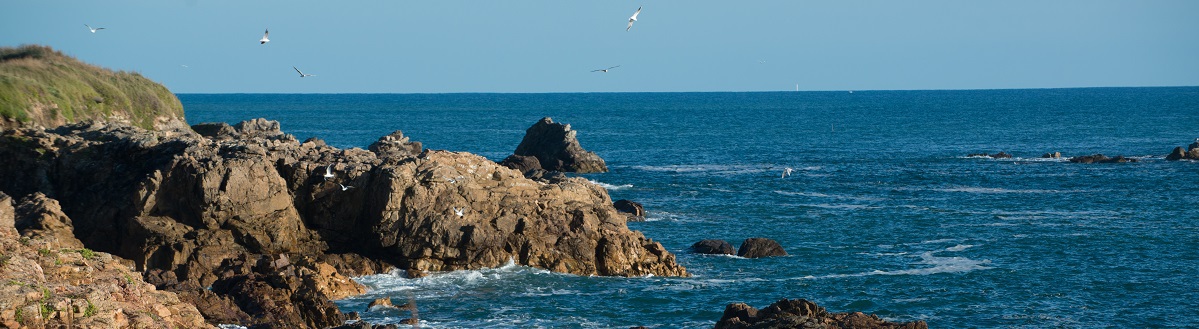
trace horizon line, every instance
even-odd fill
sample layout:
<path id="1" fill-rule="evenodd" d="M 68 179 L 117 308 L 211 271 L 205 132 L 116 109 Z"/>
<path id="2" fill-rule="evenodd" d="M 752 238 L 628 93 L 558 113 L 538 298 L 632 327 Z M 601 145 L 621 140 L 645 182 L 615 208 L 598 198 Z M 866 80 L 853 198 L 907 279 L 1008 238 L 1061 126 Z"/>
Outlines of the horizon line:
<path id="1" fill-rule="evenodd" d="M 1039 87 L 1017 88 L 971 88 L 953 89 L 949 88 L 939 89 L 835 89 L 813 90 L 769 90 L 747 91 L 561 91 L 539 92 L 469 92 L 465 91 L 457 92 L 192 92 L 171 92 L 177 95 L 185 94 L 234 95 L 248 95 L 253 94 L 272 95 L 354 95 L 389 94 L 412 95 L 441 95 L 464 94 L 510 94 L 514 95 L 525 94 L 648 94 L 657 93 L 661 94 L 676 93 L 793 93 L 797 92 L 812 93 L 837 92 L 881 92 L 914 91 L 993 91 L 1016 90 L 1066 90 L 1089 89 L 1138 89 L 1161 88 L 1199 88 L 1199 85 L 1175 85 L 1171 86 L 1100 86 L 1078 87 Z"/>

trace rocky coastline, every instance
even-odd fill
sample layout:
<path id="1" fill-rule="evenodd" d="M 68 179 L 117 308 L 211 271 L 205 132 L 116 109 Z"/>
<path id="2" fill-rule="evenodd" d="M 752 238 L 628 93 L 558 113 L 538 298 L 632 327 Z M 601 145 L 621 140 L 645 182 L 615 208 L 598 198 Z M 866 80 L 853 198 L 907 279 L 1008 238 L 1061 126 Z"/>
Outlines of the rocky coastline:
<path id="1" fill-rule="evenodd" d="M 280 130 L 277 122 L 258 119 L 235 124 L 202 124 L 185 129 L 151 131 L 120 123 L 82 122 L 51 129 L 29 127 L 0 131 L 0 190 L 21 203 L 39 204 L 45 216 L 14 222 L 13 228 L 28 239 L 64 250 L 87 249 L 127 263 L 127 269 L 152 290 L 170 294 L 191 308 L 185 314 L 200 315 L 209 322 L 261 327 L 324 328 L 343 324 L 348 318 L 330 301 L 362 293 L 364 288 L 347 278 L 399 269 L 414 277 L 430 272 L 499 267 L 508 261 L 567 274 L 612 276 L 688 276 L 666 247 L 626 227 L 626 215 L 616 210 L 606 190 L 581 178 L 558 177 L 540 181 L 474 154 L 425 149 L 396 131 L 365 149 L 336 149 L 315 138 L 302 142 Z M 30 304 L 28 299 L 11 303 Z"/>

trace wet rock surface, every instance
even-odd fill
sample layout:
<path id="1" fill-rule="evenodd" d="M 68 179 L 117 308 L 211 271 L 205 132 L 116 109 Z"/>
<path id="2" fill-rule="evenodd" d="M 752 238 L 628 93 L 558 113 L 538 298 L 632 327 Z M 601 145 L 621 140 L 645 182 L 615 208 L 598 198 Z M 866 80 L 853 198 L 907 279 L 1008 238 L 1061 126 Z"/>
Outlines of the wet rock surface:
<path id="1" fill-rule="evenodd" d="M 900 323 L 885 321 L 874 315 L 868 315 L 860 312 L 842 313 L 831 313 L 814 303 L 803 299 L 790 300 L 785 298 L 763 309 L 759 310 L 743 303 L 728 304 L 722 317 L 715 325 L 716 329 L 846 329 L 854 328 L 867 329 L 928 329 L 927 324 L 923 321 Z"/>

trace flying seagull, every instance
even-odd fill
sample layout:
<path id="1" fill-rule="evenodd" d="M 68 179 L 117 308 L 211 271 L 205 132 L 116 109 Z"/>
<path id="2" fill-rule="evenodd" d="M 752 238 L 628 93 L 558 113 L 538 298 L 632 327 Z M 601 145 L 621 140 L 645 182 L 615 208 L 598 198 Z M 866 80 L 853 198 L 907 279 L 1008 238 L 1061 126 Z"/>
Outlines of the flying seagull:
<path id="1" fill-rule="evenodd" d="M 266 29 L 265 33 L 264 31 L 264 36 L 259 40 L 260 42 L 260 44 L 264 44 L 270 41 L 268 38 L 269 34 L 269 29 Z"/>
<path id="2" fill-rule="evenodd" d="M 642 7 L 639 6 L 638 10 L 629 18 L 628 25 L 625 31 L 629 31 L 633 25 L 634 22 L 637 21 L 637 17 L 641 11 Z"/>
<path id="3" fill-rule="evenodd" d="M 593 70 L 590 72 L 601 72 L 605 73 L 612 69 L 619 67 L 621 66 L 619 65 L 615 66 L 609 67 L 605 69 L 599 69 Z"/>
<path id="4" fill-rule="evenodd" d="M 791 175 L 793 169 L 789 167 L 786 167 L 783 171 L 781 178 L 785 178 Z"/>
<path id="5" fill-rule="evenodd" d="M 303 77 L 314 76 L 313 74 L 306 74 L 302 72 L 297 68 L 294 66 L 293 65 L 293 69 L 295 69 L 300 75 L 303 79 Z"/>
<path id="6" fill-rule="evenodd" d="M 349 186 L 343 185 L 339 183 L 339 186 L 341 186 L 342 191 L 345 191 L 349 189 L 354 188 L 354 186 Z"/>
<path id="7" fill-rule="evenodd" d="M 326 181 L 331 178 L 334 178 L 335 176 L 332 171 L 331 169 L 332 165 L 328 165 L 326 168 L 325 174 L 323 176 Z"/>
<path id="8" fill-rule="evenodd" d="M 89 29 L 91 33 L 95 33 L 99 30 L 105 29 L 104 27 L 94 28 L 90 27 L 90 25 L 86 24 L 84 25 Z"/>
<path id="9" fill-rule="evenodd" d="M 453 209 L 455 213 L 458 217 L 463 217 L 464 215 L 464 210 L 466 210 L 466 208 L 465 207 L 461 208 L 453 207 Z"/>

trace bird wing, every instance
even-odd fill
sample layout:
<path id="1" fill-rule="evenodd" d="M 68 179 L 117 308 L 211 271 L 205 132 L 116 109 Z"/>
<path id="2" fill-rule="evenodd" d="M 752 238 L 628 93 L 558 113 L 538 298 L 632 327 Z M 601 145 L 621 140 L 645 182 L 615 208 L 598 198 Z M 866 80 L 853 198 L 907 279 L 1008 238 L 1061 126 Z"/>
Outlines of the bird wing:
<path id="1" fill-rule="evenodd" d="M 101 28 L 95 28 L 95 30 L 101 30 L 106 28 L 103 27 L 99 27 Z"/>
<path id="2" fill-rule="evenodd" d="M 267 38 L 269 35 L 269 29 L 268 29 L 266 30 L 265 30 L 264 34 L 264 38 Z"/>
<path id="3" fill-rule="evenodd" d="M 614 66 L 610 67 L 607 69 L 606 70 L 614 69 L 615 68 L 620 67 L 620 65 L 616 65 L 618 66 Z"/>
<path id="4" fill-rule="evenodd" d="M 630 19 L 628 25 L 626 29 L 626 31 L 629 31 L 633 25 L 633 22 L 636 20 L 634 19 Z"/>
<path id="5" fill-rule="evenodd" d="M 640 12 L 642 8 L 643 7 L 639 7 L 637 11 L 632 15 L 630 19 L 635 21 Z"/>
<path id="6" fill-rule="evenodd" d="M 293 65 L 293 69 L 294 69 L 302 76 L 306 75 L 299 70 L 299 69 L 294 66 Z"/>

